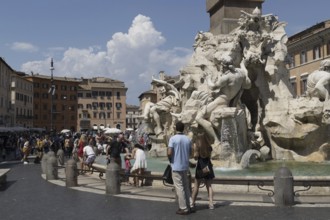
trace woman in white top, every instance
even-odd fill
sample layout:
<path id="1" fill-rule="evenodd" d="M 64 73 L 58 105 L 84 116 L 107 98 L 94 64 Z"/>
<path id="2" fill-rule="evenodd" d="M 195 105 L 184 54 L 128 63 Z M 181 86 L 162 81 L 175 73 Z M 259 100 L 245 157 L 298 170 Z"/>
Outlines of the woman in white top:
<path id="1" fill-rule="evenodd" d="M 83 149 L 83 153 L 85 160 L 84 159 L 84 164 L 88 166 L 88 169 L 90 169 L 92 164 L 95 160 L 96 156 L 95 157 L 95 153 L 92 147 L 92 140 L 90 140 L 88 145 L 86 145 Z"/>
<path id="2" fill-rule="evenodd" d="M 134 147 L 132 154 L 132 156 L 135 160 L 135 161 L 131 169 L 131 173 L 133 174 L 140 175 L 138 176 L 143 175 L 144 172 L 147 167 L 147 164 L 146 155 L 143 148 L 140 144 L 135 144 Z M 141 179 L 141 186 L 143 185 L 143 181 L 142 179 L 137 176 L 135 177 L 134 178 L 134 185 L 138 187 L 139 185 L 140 187 L 139 180 L 140 179 Z"/>

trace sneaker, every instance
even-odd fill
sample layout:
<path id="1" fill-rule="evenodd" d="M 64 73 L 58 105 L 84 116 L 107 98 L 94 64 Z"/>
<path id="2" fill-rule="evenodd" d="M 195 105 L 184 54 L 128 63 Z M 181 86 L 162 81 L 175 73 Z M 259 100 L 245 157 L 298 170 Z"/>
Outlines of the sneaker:
<path id="1" fill-rule="evenodd" d="M 213 210 L 214 209 L 214 205 L 212 204 L 210 204 L 209 207 L 210 210 Z"/>
<path id="2" fill-rule="evenodd" d="M 181 215 L 188 215 L 189 213 L 189 211 L 187 210 L 178 209 L 176 212 L 176 214 Z"/>

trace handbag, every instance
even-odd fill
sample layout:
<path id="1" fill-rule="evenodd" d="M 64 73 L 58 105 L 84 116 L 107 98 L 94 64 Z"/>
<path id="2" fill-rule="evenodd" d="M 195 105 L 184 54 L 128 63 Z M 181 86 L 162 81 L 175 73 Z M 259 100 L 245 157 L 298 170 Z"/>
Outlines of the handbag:
<path id="1" fill-rule="evenodd" d="M 172 169 L 170 164 L 168 164 L 166 168 L 162 177 L 164 185 L 165 183 L 170 184 L 172 185 L 173 184 L 172 173 Z"/>
<path id="2" fill-rule="evenodd" d="M 196 173 L 198 177 L 198 178 L 202 178 L 207 176 L 210 172 L 209 164 L 208 163 L 206 164 L 202 162 L 203 161 L 199 159 L 198 161 L 199 165 L 199 169 L 197 165 Z"/>
<path id="3" fill-rule="evenodd" d="M 204 175 L 207 175 L 210 171 L 209 167 L 208 166 L 207 164 L 203 169 L 202 167 L 202 171 Z"/>

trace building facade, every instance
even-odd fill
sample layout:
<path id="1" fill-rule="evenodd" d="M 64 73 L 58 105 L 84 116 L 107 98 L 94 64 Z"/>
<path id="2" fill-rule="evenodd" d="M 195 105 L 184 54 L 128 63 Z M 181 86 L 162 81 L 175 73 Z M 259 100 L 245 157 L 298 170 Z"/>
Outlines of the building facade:
<path id="1" fill-rule="evenodd" d="M 33 83 L 33 104 L 34 114 L 33 121 L 34 127 L 43 128 L 48 131 L 52 131 L 59 132 L 63 129 L 69 129 L 76 132 L 77 126 L 77 108 L 78 104 L 77 99 L 77 94 L 78 86 L 81 81 L 80 79 L 63 77 L 53 77 L 53 81 L 51 80 L 51 76 L 48 76 L 36 74 L 28 75 L 25 78 Z M 51 89 L 53 83 L 55 89 L 53 92 Z"/>
<path id="2" fill-rule="evenodd" d="M 126 108 L 126 129 L 131 129 L 136 130 L 138 126 L 139 120 L 140 122 L 139 118 L 140 110 L 139 112 L 140 107 L 135 105 L 128 105 L 127 103 Z"/>
<path id="3" fill-rule="evenodd" d="M 15 71 L 6 63 L 4 59 L 0 57 L 0 126 L 8 127 L 13 126 L 15 126 L 15 117 L 14 119 L 15 109 L 11 103 L 11 77 L 15 75 Z"/>
<path id="4" fill-rule="evenodd" d="M 78 120 L 77 126 L 78 130 L 87 130 L 92 129 L 96 130 L 113 127 L 123 130 L 127 129 L 126 128 L 126 95 L 127 89 L 123 82 L 103 77 L 96 77 L 89 79 L 82 79 L 82 81 L 79 85 L 78 92 Z"/>
<path id="5" fill-rule="evenodd" d="M 307 79 L 308 75 L 319 68 L 322 60 L 330 58 L 330 19 L 319 23 L 294 35 L 289 38 L 287 45 L 288 53 L 290 57 L 290 62 L 287 67 L 288 67 L 290 75 L 290 81 L 293 88 L 296 96 L 304 96 L 307 89 Z"/>
<path id="6" fill-rule="evenodd" d="M 11 103 L 12 107 L 14 110 L 14 122 L 15 126 L 30 128 L 34 127 L 33 118 L 33 83 L 25 78 L 25 73 L 20 72 L 16 72 L 12 75 L 11 80 Z"/>

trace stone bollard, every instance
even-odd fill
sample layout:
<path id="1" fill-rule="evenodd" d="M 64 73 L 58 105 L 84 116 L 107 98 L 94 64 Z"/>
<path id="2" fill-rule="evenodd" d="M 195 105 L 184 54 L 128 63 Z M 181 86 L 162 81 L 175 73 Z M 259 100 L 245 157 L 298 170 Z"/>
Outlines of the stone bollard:
<path id="1" fill-rule="evenodd" d="M 78 173 L 77 164 L 75 160 L 74 159 L 70 159 L 69 161 L 68 159 L 65 170 L 66 176 L 66 187 L 73 187 L 78 186 L 77 177 L 78 177 Z"/>
<path id="2" fill-rule="evenodd" d="M 54 156 L 55 158 L 55 152 L 51 150 L 49 152 L 48 150 L 47 156 L 48 154 L 48 158 Z"/>
<path id="3" fill-rule="evenodd" d="M 153 183 L 153 179 L 149 178 L 144 178 L 143 180 L 142 178 L 143 186 L 152 186 Z M 147 176 L 151 176 L 151 171 L 145 170 L 143 173 L 143 175 Z"/>
<path id="4" fill-rule="evenodd" d="M 280 167 L 276 172 L 274 176 L 274 190 L 275 196 L 274 194 L 275 204 L 277 206 L 290 206 L 294 205 L 294 196 L 293 177 L 291 171 L 286 167 Z"/>
<path id="5" fill-rule="evenodd" d="M 43 154 L 42 158 L 41 163 L 42 174 L 46 174 L 47 164 L 48 154 Z"/>
<path id="6" fill-rule="evenodd" d="M 64 164 L 64 153 L 63 149 L 60 148 L 57 152 L 58 164 L 59 164 L 63 166 Z"/>
<path id="7" fill-rule="evenodd" d="M 115 195 L 120 193 L 120 174 L 119 176 L 120 166 L 115 162 L 111 161 L 107 166 L 106 171 L 106 194 Z"/>
<path id="8" fill-rule="evenodd" d="M 54 180 L 58 179 L 58 170 L 57 165 L 58 167 L 57 158 L 55 156 L 49 155 L 48 156 L 47 162 L 46 175 L 46 180 Z"/>

